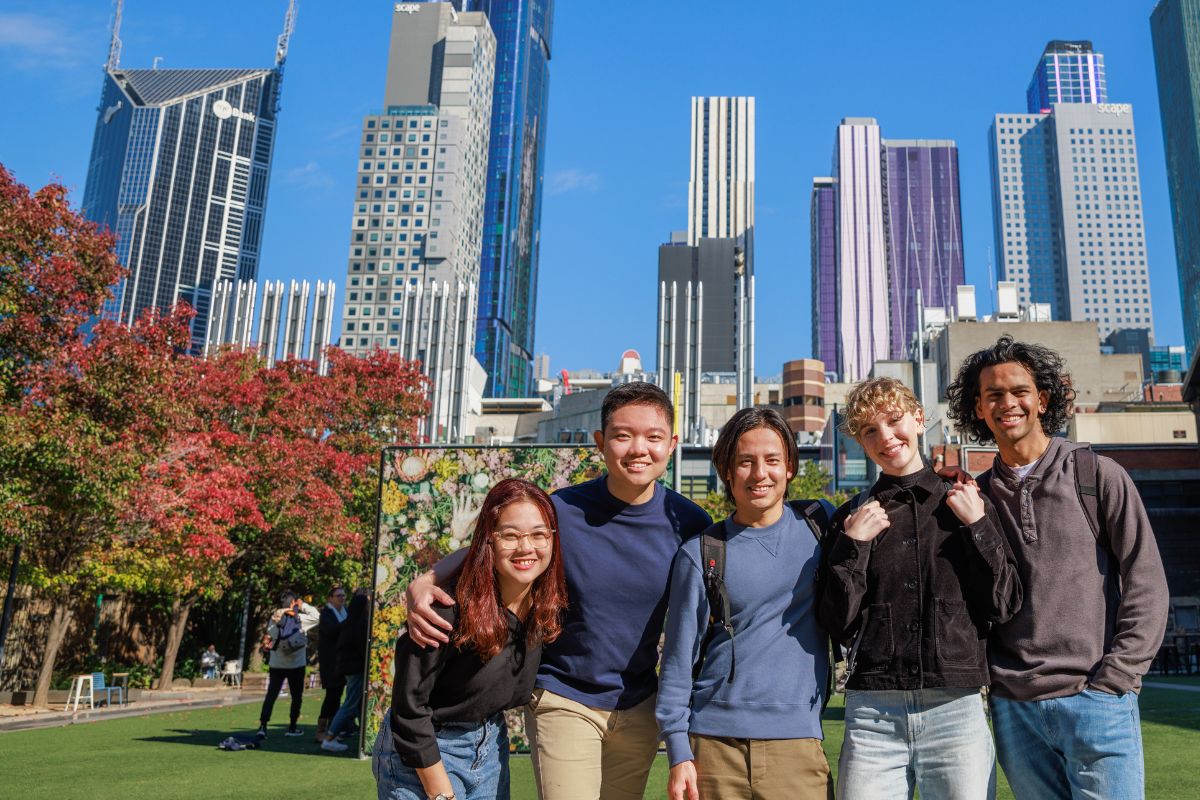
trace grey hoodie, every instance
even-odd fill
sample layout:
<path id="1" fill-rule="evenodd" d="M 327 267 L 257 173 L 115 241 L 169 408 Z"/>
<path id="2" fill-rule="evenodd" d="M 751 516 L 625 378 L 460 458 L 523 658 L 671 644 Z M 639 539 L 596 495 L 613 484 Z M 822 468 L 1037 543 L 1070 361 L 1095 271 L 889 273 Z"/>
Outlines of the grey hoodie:
<path id="1" fill-rule="evenodd" d="M 1098 456 L 1099 494 L 1116 563 L 1112 563 L 1095 538 L 1077 494 L 1073 451 L 1083 446 L 1055 437 L 1023 482 L 996 456 L 988 489 L 1015 557 L 1024 591 L 1024 604 L 1012 620 L 994 627 L 988 642 L 993 691 L 997 696 L 1019 700 L 1038 700 L 1075 694 L 1089 687 L 1116 694 L 1140 690 L 1142 677 L 1163 640 L 1170 597 L 1153 531 L 1137 490 L 1127 472 L 1108 457 Z"/>

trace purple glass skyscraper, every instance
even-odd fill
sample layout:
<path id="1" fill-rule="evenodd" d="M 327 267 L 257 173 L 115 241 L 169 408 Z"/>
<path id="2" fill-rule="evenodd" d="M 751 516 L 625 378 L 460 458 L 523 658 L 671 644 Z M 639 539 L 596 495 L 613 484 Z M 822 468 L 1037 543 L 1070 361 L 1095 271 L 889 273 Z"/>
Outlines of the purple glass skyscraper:
<path id="1" fill-rule="evenodd" d="M 1027 113 L 1049 113 L 1054 103 L 1107 103 L 1107 90 L 1103 55 L 1095 52 L 1091 41 L 1071 41 L 1053 40 L 1046 45 L 1027 89 Z"/>
<path id="2" fill-rule="evenodd" d="M 812 287 L 813 296 L 812 337 L 814 356 L 823 362 L 825 371 L 841 375 L 841 366 L 838 351 L 838 295 L 837 288 L 838 274 L 836 214 L 837 210 L 836 181 L 828 177 L 818 177 L 813 180 L 810 212 Z"/>
<path id="3" fill-rule="evenodd" d="M 917 330 L 917 290 L 921 292 L 921 306 L 949 309 L 954 301 L 956 287 L 965 282 L 957 148 L 952 140 L 884 140 L 884 194 L 887 205 L 889 307 L 891 320 L 890 358 L 907 359 L 913 333 Z"/>

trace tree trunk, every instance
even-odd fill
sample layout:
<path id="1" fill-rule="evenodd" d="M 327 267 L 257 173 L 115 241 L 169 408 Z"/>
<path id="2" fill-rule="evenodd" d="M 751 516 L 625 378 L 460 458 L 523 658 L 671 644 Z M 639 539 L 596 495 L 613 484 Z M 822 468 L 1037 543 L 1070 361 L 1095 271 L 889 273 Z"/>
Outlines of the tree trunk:
<path id="1" fill-rule="evenodd" d="M 159 690 L 170 689 L 174 678 L 174 670 L 178 653 L 185 631 L 190 611 L 197 601 L 197 597 L 193 596 L 185 599 L 175 598 L 172 605 L 171 616 L 164 653 L 163 665 L 158 684 Z"/>
<path id="2" fill-rule="evenodd" d="M 73 615 L 65 597 L 55 602 L 50 622 L 42 664 L 37 681 L 33 701 L 33 706 L 46 706 L 55 664 L 59 650 L 66 636 Z"/>

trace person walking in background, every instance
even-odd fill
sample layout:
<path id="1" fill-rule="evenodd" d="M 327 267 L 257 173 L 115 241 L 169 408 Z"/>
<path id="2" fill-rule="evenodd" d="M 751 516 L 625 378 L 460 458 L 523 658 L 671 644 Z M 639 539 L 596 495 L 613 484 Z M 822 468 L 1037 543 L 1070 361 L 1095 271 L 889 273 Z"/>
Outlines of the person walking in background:
<path id="1" fill-rule="evenodd" d="M 269 677 L 267 691 L 260 713 L 260 726 L 257 732 L 258 739 L 265 738 L 275 702 L 286 679 L 291 699 L 289 723 L 285 736 L 302 736 L 297 724 L 301 710 L 307 655 L 307 631 L 319 624 L 319 613 L 317 609 L 299 599 L 293 592 L 285 591 L 280 598 L 280 607 L 272 613 L 267 633 Z"/>
<path id="2" fill-rule="evenodd" d="M 337 652 L 339 636 L 347 615 L 346 606 L 346 590 L 340 585 L 335 585 L 329 592 L 326 605 L 321 609 L 318 630 L 318 665 L 321 683 L 325 693 L 318 719 L 316 737 L 317 743 L 323 743 L 328 725 L 340 706 L 344 684 L 341 680 L 337 668 Z"/>
<path id="3" fill-rule="evenodd" d="M 536 485 L 520 479 L 506 479 L 493 486 L 484 501 L 461 572 L 446 589 L 455 604 L 433 606 L 451 625 L 451 642 L 438 648 L 420 647 L 407 632 L 398 637 L 395 652 L 392 704 L 374 744 L 372 762 L 379 800 L 510 800 L 508 764 L 509 742 L 502 710 L 525 704 L 532 692 L 543 646 L 560 635 L 567 592 L 557 531 L 558 521 L 551 499 Z"/>
<path id="4" fill-rule="evenodd" d="M 341 632 L 336 655 L 338 680 L 346 689 L 344 701 L 332 719 L 322 742 L 322 749 L 331 752 L 342 752 L 348 749 L 347 745 L 338 741 L 338 737 L 358 729 L 353 723 L 360 714 L 362 696 L 366 667 L 366 652 L 369 629 L 369 605 L 370 595 L 366 589 L 357 589 L 350 603 L 347 618 Z"/>
<path id="5" fill-rule="evenodd" d="M 200 665 L 203 677 L 210 680 L 216 679 L 219 667 L 221 663 L 221 655 L 216 651 L 215 645 L 210 644 L 202 654 L 200 660 Z"/>
<path id="6" fill-rule="evenodd" d="M 1165 635 L 1170 596 L 1155 537 L 1136 486 L 1121 465 L 1081 444 L 1058 437 L 1072 411 L 1074 391 L 1062 357 L 1051 349 L 1003 336 L 994 345 L 968 356 L 948 390 L 949 414 L 959 431 L 974 441 L 997 444 L 998 455 L 977 482 L 997 508 L 1004 533 L 1015 555 L 1026 599 L 1015 617 L 994 627 L 989 638 L 992 718 L 1001 765 L 1018 800 L 1077 798 L 1127 799 L 1144 797 L 1144 766 L 1138 698 L 1141 682 Z"/>
<path id="7" fill-rule="evenodd" d="M 713 450 L 713 464 L 735 506 L 733 515 L 682 545 L 674 561 L 656 713 L 670 763 L 668 799 L 826 800 L 832 788 L 829 766 L 822 748 L 821 714 L 828 680 L 828 641 L 816 618 L 817 581 L 822 525 L 828 518 L 825 506 L 814 501 L 785 502 L 790 481 L 800 464 L 794 435 L 778 411 L 756 407 L 739 410 L 723 427 Z M 812 528 L 805 513 L 815 505 L 820 511 Z"/>
<path id="8" fill-rule="evenodd" d="M 944 800 L 981 800 L 995 796 L 995 754 L 980 688 L 989 683 L 985 643 L 990 626 L 1009 621 L 1022 605 L 1022 589 L 1014 557 L 992 506 L 972 483 L 948 482 L 924 464 L 919 439 L 924 432 L 924 410 L 913 392 L 897 379 L 880 377 L 857 384 L 847 397 L 843 430 L 857 441 L 883 474 L 868 491 L 843 505 L 834 516 L 819 609 L 821 622 L 835 641 L 853 642 L 849 649 L 844 739 L 839 762 L 837 796 L 844 799 L 913 797 L 914 789 L 923 797 Z"/>

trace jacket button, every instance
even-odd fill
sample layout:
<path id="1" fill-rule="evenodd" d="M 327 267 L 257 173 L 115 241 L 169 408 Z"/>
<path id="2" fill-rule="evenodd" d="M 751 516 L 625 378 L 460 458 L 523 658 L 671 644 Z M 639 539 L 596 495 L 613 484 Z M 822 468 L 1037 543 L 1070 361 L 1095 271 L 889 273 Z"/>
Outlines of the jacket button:
<path id="1" fill-rule="evenodd" d="M 905 587 L 910 590 L 915 590 L 917 586 L 917 581 L 912 579 L 905 582 Z"/>
<path id="2" fill-rule="evenodd" d="M 909 538 L 903 541 L 906 546 L 913 546 L 917 543 L 915 538 Z"/>
<path id="3" fill-rule="evenodd" d="M 919 630 L 920 626 L 919 622 L 914 621 L 909 624 L 908 629 L 912 632 L 916 632 Z"/>
<path id="4" fill-rule="evenodd" d="M 909 673 L 914 675 L 918 673 L 919 669 L 918 665 L 914 664 L 910 664 L 908 669 Z"/>

